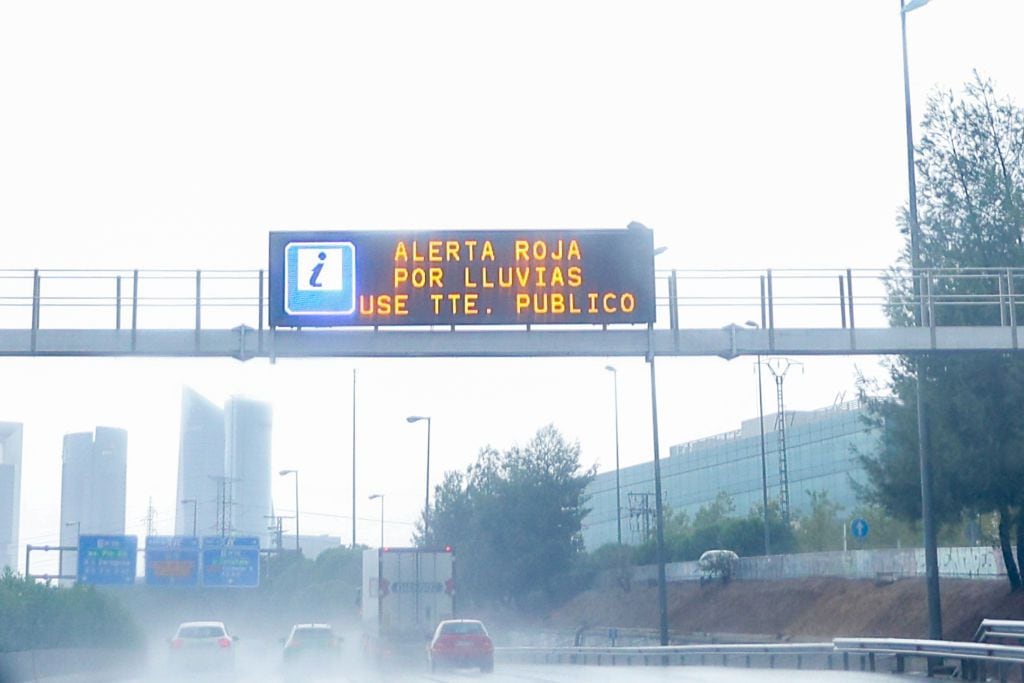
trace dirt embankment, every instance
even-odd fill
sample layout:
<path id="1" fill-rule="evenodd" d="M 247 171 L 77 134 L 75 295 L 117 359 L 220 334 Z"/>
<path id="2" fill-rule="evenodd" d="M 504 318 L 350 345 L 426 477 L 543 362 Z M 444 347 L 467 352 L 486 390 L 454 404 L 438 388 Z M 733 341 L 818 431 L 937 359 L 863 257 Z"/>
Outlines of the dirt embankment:
<path id="1" fill-rule="evenodd" d="M 701 586 L 696 582 L 669 584 L 669 622 L 672 633 L 712 633 L 755 634 L 795 640 L 829 639 L 842 636 L 864 636 L 921 638 L 928 634 L 925 581 L 908 579 L 880 585 L 872 581 L 831 578 L 771 581 L 734 581 L 725 585 L 717 583 Z M 600 627 L 604 626 L 658 628 L 657 588 L 653 586 L 635 585 L 628 593 L 619 588 L 587 591 L 550 615 L 549 625 L 557 628 Z M 948 639 L 970 640 L 982 618 L 1024 619 L 1024 593 L 1011 593 L 1005 581 L 942 580 L 941 593 L 944 635 Z"/>

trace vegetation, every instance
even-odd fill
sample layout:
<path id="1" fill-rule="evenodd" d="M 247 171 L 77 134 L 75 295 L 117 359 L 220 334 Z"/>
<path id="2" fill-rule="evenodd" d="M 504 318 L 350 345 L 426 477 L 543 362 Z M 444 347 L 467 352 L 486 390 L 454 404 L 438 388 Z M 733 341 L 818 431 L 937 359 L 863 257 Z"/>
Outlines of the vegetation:
<path id="1" fill-rule="evenodd" d="M 902 520 L 920 520 L 916 381 L 920 375 L 933 473 L 935 510 L 940 523 L 957 524 L 964 516 L 996 515 L 997 535 L 1012 588 L 1022 588 L 1021 569 L 1024 564 L 1024 457 L 1024 359 L 1012 353 L 960 353 L 897 358 L 888 366 L 887 399 L 870 398 L 879 394 L 869 386 L 861 389 L 874 425 L 882 429 L 881 451 L 861 458 L 868 475 L 865 500 Z M 1008 100 L 997 98 L 991 82 L 976 75 L 959 96 L 941 91 L 929 97 L 918 154 L 920 223 L 920 256 L 923 266 L 971 276 L 934 278 L 931 294 L 952 302 L 961 295 L 1000 291 L 998 277 L 1006 277 L 1006 269 L 1024 266 L 1024 112 Z M 999 325 L 1009 306 L 994 299 L 991 305 L 944 304 L 934 308 L 935 323 L 942 325 Z M 895 270 L 890 280 L 889 316 L 893 324 L 910 324 L 914 311 L 908 302 L 913 283 Z M 910 264 L 909 234 L 904 216 L 904 234 L 908 235 L 901 265 Z M 1014 278 L 1014 291 L 1020 291 L 1024 281 Z M 1016 306 L 1015 315 L 1024 314 L 1024 307 Z"/>
<path id="2" fill-rule="evenodd" d="M 453 545 L 458 553 L 460 600 L 512 604 L 527 609 L 567 597 L 580 587 L 582 574 L 586 569 L 582 549 L 581 524 L 587 512 L 584 491 L 595 471 L 581 467 L 579 442 L 569 443 L 551 424 L 539 430 L 525 447 L 513 447 L 503 452 L 487 446 L 480 451 L 476 462 L 464 472 L 446 472 L 443 482 L 436 490 L 428 535 L 418 534 L 416 540 L 420 546 Z"/>
<path id="3" fill-rule="evenodd" d="M 87 586 L 76 586 L 69 588 L 51 587 L 14 575 L 8 567 L 0 578 L 0 652 L 83 647 L 122 649 L 141 648 L 142 637 L 138 627 L 127 611 L 111 596 Z"/>
<path id="4" fill-rule="evenodd" d="M 283 611 L 306 610 L 312 613 L 355 612 L 357 593 L 361 585 L 362 555 L 365 546 L 358 545 L 354 548 L 345 546 L 327 549 L 313 559 L 298 556 L 291 552 L 284 552 L 267 560 L 265 566 L 265 574 L 261 581 L 259 596 L 270 609 Z"/>

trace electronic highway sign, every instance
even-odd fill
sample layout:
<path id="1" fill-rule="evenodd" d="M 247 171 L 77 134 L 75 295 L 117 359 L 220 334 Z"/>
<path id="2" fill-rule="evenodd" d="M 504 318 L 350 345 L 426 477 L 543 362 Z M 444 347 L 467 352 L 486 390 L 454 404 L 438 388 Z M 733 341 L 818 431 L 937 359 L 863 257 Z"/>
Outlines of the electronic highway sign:
<path id="1" fill-rule="evenodd" d="M 198 537 L 149 536 L 146 538 L 145 555 L 145 584 L 151 586 L 184 586 L 193 587 L 199 585 L 200 562 L 200 544 Z"/>
<path id="2" fill-rule="evenodd" d="M 577 324 L 646 323 L 655 322 L 653 232 L 643 227 L 617 230 L 501 230 L 270 232 L 269 293 L 270 324 L 275 327 L 327 327 L 350 326 Z"/>
<path id="3" fill-rule="evenodd" d="M 77 563 L 77 581 L 82 584 L 103 585 L 131 585 L 135 583 L 137 554 L 137 537 L 117 535 L 80 535 L 78 540 Z"/>
<path id="4" fill-rule="evenodd" d="M 258 587 L 260 575 L 260 554 L 258 537 L 224 537 L 217 536 L 202 538 L 202 585 L 208 587 Z"/>

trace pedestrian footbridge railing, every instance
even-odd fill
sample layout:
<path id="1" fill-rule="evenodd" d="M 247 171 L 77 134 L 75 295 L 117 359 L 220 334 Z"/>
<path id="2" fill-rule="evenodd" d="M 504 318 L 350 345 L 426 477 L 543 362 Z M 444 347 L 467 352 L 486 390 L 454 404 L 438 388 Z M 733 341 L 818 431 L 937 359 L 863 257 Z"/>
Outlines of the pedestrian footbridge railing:
<path id="1" fill-rule="evenodd" d="M 372 327 L 325 330 L 272 330 L 269 325 L 269 284 L 266 270 L 0 270 L 0 355 L 204 355 L 245 357 L 285 355 L 494 355 L 716 355 L 726 357 L 771 353 L 814 354 L 869 354 L 945 350 L 1007 350 L 1019 348 L 1018 320 L 1024 312 L 1024 267 L 1018 268 L 890 270 L 866 269 L 777 270 L 657 270 L 655 288 L 657 320 L 653 325 L 597 325 L 471 326 L 423 328 Z M 446 332 L 459 333 L 458 337 L 437 341 Z"/>
<path id="2" fill-rule="evenodd" d="M 523 661 L 540 664 L 570 664 L 604 666 L 654 666 L 673 665 L 878 671 L 886 670 L 896 673 L 945 671 L 967 680 L 987 680 L 991 674 L 1001 681 L 1008 680 L 1012 669 L 1024 676 L 1024 647 L 984 643 L 884 638 L 839 638 L 830 642 L 812 643 L 653 646 L 649 647 L 535 647 L 497 648 L 498 656 L 510 661 Z"/>

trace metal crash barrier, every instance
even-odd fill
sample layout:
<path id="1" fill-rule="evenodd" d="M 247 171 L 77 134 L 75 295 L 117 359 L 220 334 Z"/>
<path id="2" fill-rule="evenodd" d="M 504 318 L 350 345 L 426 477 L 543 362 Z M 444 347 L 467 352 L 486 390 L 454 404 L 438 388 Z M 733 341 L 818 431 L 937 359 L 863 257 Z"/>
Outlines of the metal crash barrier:
<path id="1" fill-rule="evenodd" d="M 566 664 L 608 666 L 662 666 L 666 665 L 723 666 L 758 668 L 830 669 L 870 671 L 888 670 L 894 673 L 907 673 L 910 661 L 923 662 L 925 672 L 952 664 L 948 671 L 966 680 L 988 680 L 991 675 L 1000 681 L 1007 681 L 1014 666 L 1024 678 L 1024 647 L 1020 646 L 965 642 L 881 638 L 838 638 L 831 642 L 819 643 L 654 646 L 648 647 L 513 647 L 496 649 L 499 656 L 510 661 L 522 661 L 539 664 Z"/>

